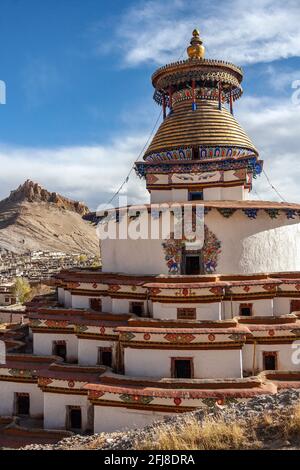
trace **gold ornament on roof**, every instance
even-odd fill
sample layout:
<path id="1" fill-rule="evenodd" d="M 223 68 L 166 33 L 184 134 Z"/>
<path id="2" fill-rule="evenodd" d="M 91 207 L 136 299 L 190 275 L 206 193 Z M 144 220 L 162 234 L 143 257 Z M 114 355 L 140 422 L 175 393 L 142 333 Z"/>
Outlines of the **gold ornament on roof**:
<path id="1" fill-rule="evenodd" d="M 205 54 L 205 48 L 201 39 L 200 38 L 200 34 L 199 30 L 195 29 L 194 30 L 192 34 L 193 36 L 190 42 L 191 45 L 187 48 L 187 53 L 190 59 L 203 59 Z"/>

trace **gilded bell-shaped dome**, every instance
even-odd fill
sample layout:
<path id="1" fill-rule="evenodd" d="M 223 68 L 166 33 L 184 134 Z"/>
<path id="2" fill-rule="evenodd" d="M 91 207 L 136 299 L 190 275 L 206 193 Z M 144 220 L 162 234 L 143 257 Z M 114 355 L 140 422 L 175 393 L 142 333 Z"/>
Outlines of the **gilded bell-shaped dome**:
<path id="1" fill-rule="evenodd" d="M 220 112 L 217 101 L 203 100 L 199 101 L 196 111 L 192 111 L 190 100 L 185 100 L 174 105 L 172 113 L 162 122 L 145 154 L 145 156 L 163 151 L 191 147 L 209 146 L 239 148 L 246 149 L 255 154 L 259 154 L 251 140 L 235 118 L 224 106 Z"/>
<path id="2" fill-rule="evenodd" d="M 205 55 L 205 48 L 201 39 L 200 40 L 200 35 L 199 30 L 195 29 L 192 34 L 192 38 L 190 42 L 190 45 L 187 49 L 187 53 L 190 59 L 203 59 Z"/>

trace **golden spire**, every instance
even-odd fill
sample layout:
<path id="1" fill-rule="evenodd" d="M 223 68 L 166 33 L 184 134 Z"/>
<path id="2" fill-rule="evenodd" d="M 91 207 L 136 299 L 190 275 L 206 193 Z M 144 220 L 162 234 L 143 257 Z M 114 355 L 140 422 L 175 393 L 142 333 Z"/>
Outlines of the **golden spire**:
<path id="1" fill-rule="evenodd" d="M 195 29 L 194 30 L 192 34 L 193 36 L 190 42 L 191 45 L 187 48 L 187 53 L 190 59 L 203 59 L 205 54 L 205 48 L 201 39 L 200 38 L 200 34 L 199 30 Z"/>

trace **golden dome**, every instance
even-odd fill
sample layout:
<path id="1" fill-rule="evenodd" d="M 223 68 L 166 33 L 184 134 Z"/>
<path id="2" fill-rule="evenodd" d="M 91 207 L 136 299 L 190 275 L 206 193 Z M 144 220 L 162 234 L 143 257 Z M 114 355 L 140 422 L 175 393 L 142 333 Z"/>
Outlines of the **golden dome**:
<path id="1" fill-rule="evenodd" d="M 237 147 L 253 151 L 254 154 L 258 154 L 257 150 L 245 132 L 230 112 L 223 106 L 221 112 L 218 108 L 218 102 L 211 100 L 197 100 L 197 109 L 193 111 L 189 100 L 176 103 L 171 114 L 162 122 L 144 156 L 163 151 L 183 148 L 188 147 L 210 146 Z"/>
<path id="2" fill-rule="evenodd" d="M 193 36 L 190 42 L 190 46 L 187 49 L 187 53 L 190 59 L 203 59 L 205 54 L 205 48 L 201 39 L 200 38 L 200 32 L 196 29 L 195 28 L 192 34 Z"/>

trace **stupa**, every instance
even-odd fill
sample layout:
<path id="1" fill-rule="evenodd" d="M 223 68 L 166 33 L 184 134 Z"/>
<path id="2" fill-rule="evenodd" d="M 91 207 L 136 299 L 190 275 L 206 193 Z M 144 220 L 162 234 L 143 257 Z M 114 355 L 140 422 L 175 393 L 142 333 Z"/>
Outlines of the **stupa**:
<path id="1" fill-rule="evenodd" d="M 6 381 L 6 398 L 0 402 L 0 414 L 13 414 L 11 393 L 22 396 L 27 395 L 28 413 L 43 415 L 45 428 L 100 432 L 144 425 L 163 416 L 209 406 L 224 406 L 232 400 L 245 400 L 256 394 L 276 393 L 279 388 L 300 386 L 300 362 L 297 355 L 297 342 L 300 338 L 300 271 L 299 228 L 300 204 L 295 204 L 250 200 L 253 181 L 261 173 L 263 163 L 255 146 L 234 117 L 234 102 L 241 97 L 243 72 L 239 67 L 227 62 L 205 58 L 205 51 L 199 32 L 195 30 L 187 51 L 189 58 L 159 68 L 153 75 L 154 99 L 163 109 L 163 120 L 141 161 L 135 164 L 137 174 L 145 180 L 151 204 L 119 209 L 101 220 L 102 226 L 110 222 L 118 233 L 122 223 L 127 222 L 127 236 L 104 239 L 101 244 L 102 270 L 65 270 L 52 279 L 58 293 L 54 299 L 37 298 L 27 306 L 33 340 L 33 355 L 8 355 L 8 362 L 0 367 L 0 380 Z M 129 231 L 142 225 L 163 224 L 164 210 L 174 203 L 177 208 L 191 207 L 191 226 L 197 221 L 197 207 L 203 208 L 203 244 L 195 247 L 184 234 L 178 239 L 171 230 L 168 236 L 129 237 Z"/>

